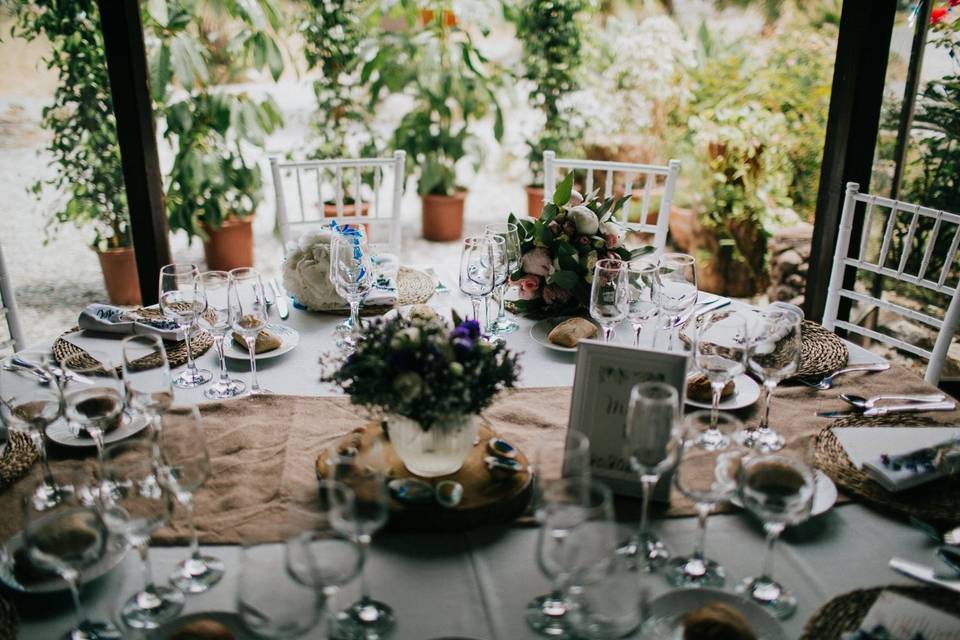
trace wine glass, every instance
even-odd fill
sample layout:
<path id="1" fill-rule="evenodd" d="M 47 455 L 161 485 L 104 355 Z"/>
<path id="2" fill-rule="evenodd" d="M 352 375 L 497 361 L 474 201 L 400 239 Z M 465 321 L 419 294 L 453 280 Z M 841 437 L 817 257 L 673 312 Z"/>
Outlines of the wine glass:
<path id="1" fill-rule="evenodd" d="M 217 558 L 201 553 L 194 521 L 194 493 L 204 485 L 210 474 L 210 462 L 202 419 L 197 407 L 173 407 L 159 417 L 162 424 L 157 437 L 161 481 L 185 509 L 191 533 L 190 556 L 179 563 L 170 578 L 170 583 L 187 594 L 202 593 L 220 581 L 224 572 L 223 562 Z"/>
<path id="2" fill-rule="evenodd" d="M 734 311 L 726 310 L 717 310 L 709 313 L 701 319 L 701 323 L 696 330 L 693 347 L 694 362 L 698 370 L 709 380 L 712 393 L 711 413 L 716 419 L 723 389 L 729 382 L 745 371 L 748 347 L 747 323 L 744 317 Z M 724 450 L 729 443 L 719 429 L 709 428 L 700 432 L 698 445 L 705 448 L 715 447 Z"/>
<path id="3" fill-rule="evenodd" d="M 165 317 L 175 323 L 183 333 L 188 359 L 186 370 L 173 380 L 174 385 L 181 388 L 195 388 L 209 382 L 212 378 L 211 371 L 204 369 L 198 369 L 193 358 L 191 342 L 191 334 L 199 316 L 205 311 L 206 303 L 201 292 L 195 287 L 195 278 L 200 271 L 194 264 L 170 264 L 162 267 L 159 281 L 159 307 Z"/>
<path id="4" fill-rule="evenodd" d="M 591 476 L 589 438 L 579 431 L 568 430 L 563 439 L 547 439 L 540 442 L 533 452 L 533 467 L 535 482 L 534 508 L 538 518 L 542 515 L 544 505 L 543 496 L 551 484 L 563 481 L 579 481 L 586 484 Z"/>
<path id="5" fill-rule="evenodd" d="M 60 500 L 56 505 L 38 509 L 32 495 L 26 496 L 23 502 L 24 523 L 23 536 L 24 545 L 31 563 L 56 573 L 68 584 L 79 622 L 65 637 L 89 640 L 120 640 L 124 635 L 109 620 L 94 621 L 89 618 L 82 604 L 80 593 L 83 571 L 97 563 L 107 551 L 108 533 L 101 515 L 95 507 L 83 498 L 91 493 L 87 481 L 90 475 L 77 471 L 61 474 Z"/>
<path id="6" fill-rule="evenodd" d="M 464 238 L 460 265 L 459 286 L 462 293 L 470 299 L 473 309 L 473 318 L 479 323 L 480 304 L 494 289 L 496 278 L 494 271 L 489 265 L 494 264 L 493 245 L 486 236 L 476 236 Z"/>
<path id="7" fill-rule="evenodd" d="M 535 598 L 526 605 L 525 616 L 528 625 L 542 635 L 554 637 L 570 637 L 572 628 L 565 593 L 580 571 L 590 568 L 596 557 L 593 553 L 603 553 L 603 549 L 589 549 L 586 539 L 605 530 L 610 534 L 609 525 L 613 518 L 612 495 L 610 489 L 600 482 L 573 478 L 552 483 L 544 492 L 542 521 L 537 540 L 536 555 L 539 568 L 552 585 L 550 593 Z M 616 545 L 611 538 L 608 551 Z M 577 530 L 581 529 L 581 540 L 577 539 Z"/>
<path id="8" fill-rule="evenodd" d="M 494 235 L 504 238 L 505 244 L 505 253 L 507 265 L 507 280 L 499 285 L 497 296 L 499 301 L 497 318 L 489 325 L 488 330 L 492 335 L 504 335 L 515 331 L 520 327 L 517 323 L 506 316 L 505 309 L 505 299 L 507 290 L 509 286 L 509 276 L 517 271 L 520 267 L 521 254 L 518 227 L 515 223 L 494 223 L 485 225 L 484 230 L 485 235 Z"/>
<path id="9" fill-rule="evenodd" d="M 129 627 L 139 629 L 153 629 L 179 615 L 184 605 L 184 594 L 177 589 L 154 584 L 149 555 L 149 544 L 152 533 L 169 522 L 173 507 L 173 497 L 161 481 L 155 441 L 151 440 L 126 440 L 107 445 L 104 450 L 100 471 L 101 483 L 99 493 L 104 521 L 111 532 L 125 537 L 140 553 L 144 576 L 144 588 L 125 601 L 120 610 L 121 619 Z"/>
<path id="10" fill-rule="evenodd" d="M 121 343 L 122 353 L 122 374 L 128 406 L 146 416 L 155 431 L 159 428 L 158 416 L 172 404 L 174 395 L 166 351 L 161 339 L 153 335 L 134 335 L 123 339 Z"/>
<path id="11" fill-rule="evenodd" d="M 627 316 L 629 295 L 628 294 L 627 266 L 625 262 L 615 259 L 598 260 L 595 266 L 591 288 L 590 309 L 590 316 L 601 325 L 604 342 L 610 342 L 614 328 L 618 324 Z"/>
<path id="12" fill-rule="evenodd" d="M 238 379 L 232 379 L 227 371 L 225 353 L 225 343 L 231 330 L 229 296 L 229 273 L 225 271 L 207 271 L 198 275 L 196 281 L 198 290 L 203 291 L 207 304 L 207 311 L 198 317 L 198 325 L 212 335 L 219 360 L 219 379 L 215 384 L 205 390 L 203 396 L 209 399 L 222 399 L 234 397 L 242 394 L 246 387 L 244 382 Z"/>
<path id="13" fill-rule="evenodd" d="M 677 330 L 687 314 L 694 308 L 698 296 L 696 263 L 693 256 L 680 253 L 665 253 L 658 259 L 657 282 L 656 290 L 661 311 L 664 316 L 669 334 L 668 349 L 673 349 Z"/>
<path id="14" fill-rule="evenodd" d="M 252 268 L 244 268 L 231 269 L 228 289 L 230 322 L 233 330 L 242 336 L 247 346 L 251 371 L 250 395 L 269 394 L 273 392 L 260 387 L 257 374 L 255 351 L 256 338 L 266 325 L 268 313 L 267 302 L 259 272 Z"/>
<path id="15" fill-rule="evenodd" d="M 353 491 L 352 501 L 345 492 L 329 491 L 325 497 L 330 503 L 331 523 L 335 531 L 353 540 L 359 548 L 361 559 L 360 581 L 361 585 L 361 598 L 338 614 L 335 623 L 337 630 L 336 636 L 381 637 L 395 626 L 395 619 L 392 607 L 371 597 L 364 569 L 373 534 L 386 524 L 389 513 L 389 496 L 384 471 L 383 442 L 375 440 L 363 449 L 355 452 L 341 453 L 334 450 L 328 453 L 328 462 L 333 472 L 333 478 L 350 486 Z"/>
<path id="16" fill-rule="evenodd" d="M 638 475 L 642 489 L 642 507 L 641 518 L 637 532 L 629 542 L 621 548 L 620 553 L 635 558 L 639 568 L 648 572 L 656 570 L 670 558 L 670 553 L 665 544 L 649 530 L 649 507 L 654 488 L 662 476 L 672 471 L 677 464 L 682 450 L 683 432 L 679 417 L 679 402 L 677 390 L 672 386 L 659 382 L 646 382 L 635 385 L 630 392 L 623 442 L 624 456 L 633 471 Z"/>
<path id="17" fill-rule="evenodd" d="M 764 391 L 763 408 L 759 425 L 745 432 L 744 445 L 765 452 L 776 451 L 784 447 L 785 441 L 784 437 L 769 427 L 770 407 L 773 391 L 780 381 L 795 374 L 799 367 L 801 352 L 801 317 L 792 311 L 779 308 L 768 308 L 759 313 L 757 324 L 752 328 L 748 359 L 749 369 L 762 379 Z"/>
<path id="18" fill-rule="evenodd" d="M 743 506 L 762 521 L 767 535 L 767 549 L 760 576 L 746 578 L 736 588 L 737 593 L 747 593 L 752 600 L 768 609 L 772 614 L 781 619 L 789 617 L 796 610 L 796 598 L 772 577 L 772 566 L 775 543 L 786 526 L 801 523 L 809 517 L 814 496 L 815 484 L 813 472 L 805 463 L 794 458 L 775 454 L 764 454 L 743 459 L 739 475 L 738 490 Z"/>
<path id="19" fill-rule="evenodd" d="M 78 435 L 83 430 L 94 440 L 98 457 L 102 456 L 104 441 L 104 434 L 120 427 L 124 421 L 132 419 L 125 414 L 125 395 L 123 386 L 116 372 L 116 366 L 107 353 L 96 351 L 73 353 L 62 361 L 61 368 L 67 374 L 63 381 L 64 410 L 65 416 Z"/>
<path id="20" fill-rule="evenodd" d="M 722 587 L 725 582 L 725 570 L 721 565 L 705 556 L 705 546 L 707 519 L 717 503 L 731 498 L 737 489 L 736 475 L 742 450 L 736 443 L 736 437 L 743 424 L 730 414 L 703 410 L 691 413 L 686 420 L 687 429 L 681 458 L 674 475 L 676 488 L 694 503 L 698 518 L 698 541 L 691 556 L 671 559 L 666 570 L 665 578 L 675 587 Z M 703 437 L 708 432 L 715 432 L 723 437 L 719 446 L 716 440 Z"/>
<path id="21" fill-rule="evenodd" d="M 3 360 L 0 370 L 0 416 L 10 431 L 24 432 L 29 436 L 41 463 L 42 480 L 37 486 L 32 498 L 36 509 L 51 508 L 60 502 L 60 490 L 51 470 L 47 455 L 45 429 L 62 415 L 62 397 L 59 378 L 53 373 L 54 361 L 50 351 L 26 350 Z"/>
<path id="22" fill-rule="evenodd" d="M 485 234 L 486 239 L 491 245 L 491 263 L 483 265 L 486 269 L 492 272 L 494 281 L 492 291 L 485 296 L 483 305 L 486 319 L 484 333 L 489 341 L 496 342 L 503 339 L 493 333 L 493 323 L 490 318 L 489 307 L 489 299 L 495 292 L 504 288 L 508 282 L 510 271 L 505 238 L 499 235 Z"/>
<path id="23" fill-rule="evenodd" d="M 350 333 L 338 341 L 338 347 L 349 353 L 355 349 L 362 332 L 362 327 L 359 315 L 360 304 L 372 288 L 375 278 L 372 257 L 365 238 L 362 234 L 348 235 L 340 233 L 333 236 L 330 249 L 330 262 L 329 278 L 333 284 L 337 293 L 347 301 L 350 307 L 350 317 L 349 321 Z"/>
<path id="24" fill-rule="evenodd" d="M 627 316 L 631 323 L 634 333 L 634 345 L 639 346 L 642 329 L 652 320 L 656 319 L 659 314 L 658 300 L 655 292 L 657 267 L 656 263 L 646 260 L 637 259 L 628 263 L 627 271 L 628 289 L 628 307 Z"/>

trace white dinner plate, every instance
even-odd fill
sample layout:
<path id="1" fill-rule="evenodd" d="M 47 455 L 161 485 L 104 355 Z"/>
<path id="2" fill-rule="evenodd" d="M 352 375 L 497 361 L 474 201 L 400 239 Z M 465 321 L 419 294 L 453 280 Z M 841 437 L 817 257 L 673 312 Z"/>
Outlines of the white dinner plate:
<path id="1" fill-rule="evenodd" d="M 249 631 L 243 624 L 238 614 L 231 612 L 201 612 L 182 616 L 166 623 L 149 633 L 147 637 L 151 640 L 167 640 L 171 637 L 184 625 L 201 620 L 210 620 L 224 625 L 233 635 L 238 640 L 258 640 L 258 636 Z"/>
<path id="2" fill-rule="evenodd" d="M 577 347 L 566 347 L 552 343 L 548 338 L 549 333 L 559 324 L 571 318 L 571 316 L 563 316 L 554 318 L 548 318 L 535 323 L 530 329 L 530 335 L 534 341 L 549 349 L 562 352 L 573 353 L 577 352 Z M 593 337 L 596 338 L 600 335 L 601 329 L 597 325 L 598 333 Z M 591 321 L 596 327 L 596 323 Z"/>
<path id="3" fill-rule="evenodd" d="M 52 593 L 67 590 L 68 586 L 66 582 L 56 576 L 41 582 L 33 582 L 27 585 L 23 585 L 16 579 L 13 567 L 13 559 L 16 553 L 23 545 L 22 531 L 7 540 L 0 550 L 0 581 L 11 589 L 23 593 Z M 129 547 L 123 536 L 117 536 L 111 533 L 108 537 L 105 552 L 98 562 L 82 571 L 81 583 L 86 584 L 106 574 L 122 561 Z"/>
<path id="4" fill-rule="evenodd" d="M 718 408 L 723 411 L 740 409 L 753 405 L 760 397 L 760 386 L 753 378 L 746 374 L 741 374 L 734 379 L 735 387 L 733 394 L 725 399 L 721 399 Z M 710 409 L 713 407 L 710 402 L 705 403 L 687 398 L 685 404 L 699 408 Z"/>
<path id="5" fill-rule="evenodd" d="M 787 636 L 777 620 L 759 605 L 735 594 L 713 589 L 698 588 L 671 591 L 653 600 L 650 604 L 650 616 L 642 628 L 642 637 L 660 640 L 683 640 L 683 619 L 686 614 L 711 603 L 718 603 L 726 605 L 738 611 L 746 620 L 759 640 L 787 640 Z"/>
<path id="6" fill-rule="evenodd" d="M 46 435 L 53 441 L 59 444 L 70 447 L 95 447 L 95 441 L 87 435 L 77 435 L 74 430 L 67 421 L 61 419 L 49 425 L 46 430 Z M 148 423 L 147 418 L 141 414 L 132 415 L 128 413 L 124 413 L 122 424 L 116 429 L 104 435 L 104 444 L 108 444 L 122 440 L 138 433 L 146 427 Z M 83 430 L 79 433 L 86 434 Z"/>
<path id="7" fill-rule="evenodd" d="M 278 357 L 292 350 L 299 344 L 300 334 L 293 328 L 280 324 L 268 323 L 265 328 L 276 335 L 281 339 L 281 345 L 276 349 L 255 355 L 256 361 Z M 249 360 L 249 354 L 248 350 L 240 347 L 232 340 L 232 332 L 225 337 L 225 357 L 240 360 Z"/>
<path id="8" fill-rule="evenodd" d="M 820 470 L 815 470 L 815 489 L 811 513 L 811 517 L 820 515 L 828 511 L 836 502 L 838 498 L 838 491 L 836 486 L 832 479 Z M 731 503 L 742 508 L 742 503 L 738 495 L 734 494 L 730 499 Z"/>

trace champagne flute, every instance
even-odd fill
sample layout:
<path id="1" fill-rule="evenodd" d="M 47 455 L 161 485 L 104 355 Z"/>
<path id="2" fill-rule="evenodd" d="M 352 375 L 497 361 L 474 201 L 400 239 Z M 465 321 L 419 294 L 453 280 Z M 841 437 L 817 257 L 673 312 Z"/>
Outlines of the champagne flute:
<path id="1" fill-rule="evenodd" d="M 494 289 L 496 277 L 494 271 L 488 266 L 494 264 L 493 245 L 486 236 L 476 236 L 464 238 L 460 265 L 459 286 L 462 293 L 470 299 L 473 309 L 473 319 L 479 323 L 480 304 Z"/>
<path id="2" fill-rule="evenodd" d="M 195 264 L 168 264 L 161 268 L 159 283 L 159 307 L 165 317 L 176 323 L 183 333 L 188 358 L 187 369 L 173 380 L 175 386 L 182 388 L 194 388 L 207 383 L 213 378 L 209 370 L 197 368 L 193 356 L 191 342 L 192 331 L 199 317 L 205 311 L 206 303 L 201 292 L 195 287 L 195 277 L 200 273 Z"/>
<path id="3" fill-rule="evenodd" d="M 697 411 L 686 417 L 687 429 L 681 458 L 674 476 L 676 488 L 694 503 L 698 518 L 698 541 L 691 556 L 671 559 L 667 567 L 665 577 L 675 587 L 722 587 L 725 582 L 725 570 L 721 565 L 705 556 L 705 544 L 708 517 L 718 503 L 731 498 L 737 489 L 736 475 L 742 451 L 736 444 L 736 436 L 742 427 L 742 423 L 734 417 L 726 413 L 717 414 L 711 411 Z M 718 445 L 717 441 L 703 437 L 706 433 L 714 431 L 722 436 L 722 445 Z"/>
<path id="4" fill-rule="evenodd" d="M 90 351 L 73 354 L 64 359 L 61 364 L 63 371 L 68 374 L 63 381 L 64 411 L 66 419 L 74 426 L 77 434 L 84 430 L 94 441 L 97 451 L 98 458 L 102 457 L 105 433 L 120 427 L 123 422 L 132 419 L 124 413 L 125 405 L 124 388 L 116 372 L 115 364 L 105 352 Z"/>
<path id="5" fill-rule="evenodd" d="M 738 490 L 744 507 L 762 521 L 767 535 L 767 548 L 760 576 L 746 578 L 736 588 L 736 593 L 745 593 L 755 602 L 766 608 L 778 618 L 785 619 L 796 611 L 796 598 L 785 588 L 772 578 L 772 564 L 775 545 L 785 526 L 799 524 L 810 516 L 815 488 L 814 472 L 801 461 L 791 457 L 773 454 L 765 454 L 743 459 L 739 475 Z"/>
<path id="6" fill-rule="evenodd" d="M 509 276 L 517 271 L 520 267 L 521 254 L 518 227 L 515 223 L 494 223 L 485 225 L 484 234 L 498 236 L 504 238 L 507 267 L 507 280 L 498 286 L 498 313 L 495 321 L 487 328 L 492 335 L 505 335 L 515 331 L 520 327 L 517 323 L 506 316 L 505 309 L 505 299 L 507 290 L 509 286 Z"/>
<path id="7" fill-rule="evenodd" d="M 350 333 L 338 340 L 338 346 L 348 354 L 355 349 L 362 332 L 362 326 L 359 316 L 360 305 L 371 289 L 375 279 L 372 257 L 365 238 L 362 234 L 350 235 L 340 233 L 333 236 L 330 249 L 330 261 L 329 278 L 333 284 L 337 293 L 347 301 L 350 307 L 350 317 L 349 321 Z"/>
<path id="8" fill-rule="evenodd" d="M 230 271 L 229 290 L 228 288 L 230 322 L 233 330 L 242 336 L 248 348 L 251 373 L 250 395 L 259 395 L 273 393 L 259 386 L 256 364 L 255 349 L 256 338 L 266 325 L 268 313 L 267 302 L 259 272 L 252 268 L 238 268 Z"/>
<path id="9" fill-rule="evenodd" d="M 745 432 L 744 445 L 765 452 L 777 451 L 785 445 L 784 437 L 769 427 L 769 414 L 773 391 L 780 381 L 795 374 L 799 367 L 801 352 L 801 329 L 802 319 L 795 312 L 781 308 L 768 308 L 760 313 L 756 329 L 752 331 L 748 359 L 749 369 L 762 379 L 764 391 L 763 408 L 759 425 Z"/>
<path id="10" fill-rule="evenodd" d="M 101 483 L 99 493 L 104 521 L 111 532 L 125 537 L 140 553 L 144 577 L 144 588 L 125 601 L 120 610 L 121 619 L 127 626 L 137 629 L 153 629 L 179 615 L 184 605 L 184 594 L 177 589 L 154 584 L 149 555 L 149 541 L 153 532 L 169 522 L 173 507 L 172 495 L 162 483 L 157 458 L 157 449 L 154 440 L 128 440 L 109 444 L 104 451 L 100 471 Z"/>
<path id="11" fill-rule="evenodd" d="M 153 427 L 155 433 L 159 426 L 158 416 L 172 404 L 174 394 L 166 351 L 161 339 L 153 335 L 134 335 L 126 338 L 121 342 L 122 354 L 122 373 L 127 402 L 131 408 L 138 411 L 145 416 Z"/>
<path id="12" fill-rule="evenodd" d="M 219 582 L 224 572 L 223 562 L 216 557 L 201 554 L 194 519 L 194 494 L 206 481 L 210 474 L 210 462 L 202 419 L 197 407 L 173 407 L 159 417 L 163 427 L 158 432 L 157 442 L 162 482 L 186 511 L 191 533 L 190 556 L 179 563 L 170 578 L 170 583 L 185 593 L 195 594 L 204 592 Z"/>
<path id="13" fill-rule="evenodd" d="M 642 489 L 642 511 L 638 530 L 632 539 L 620 549 L 620 553 L 636 559 L 638 568 L 647 572 L 655 571 L 670 558 L 670 553 L 665 544 L 649 530 L 649 507 L 654 488 L 662 476 L 672 471 L 678 463 L 682 449 L 683 433 L 679 418 L 679 402 L 677 390 L 672 386 L 659 382 L 638 383 L 631 389 L 625 426 L 623 445 L 624 456 L 632 470 L 638 475 Z"/>
<path id="14" fill-rule="evenodd" d="M 722 392 L 726 384 L 745 371 L 747 355 L 749 345 L 745 318 L 736 312 L 728 310 L 720 310 L 711 312 L 704 316 L 695 334 L 693 349 L 694 361 L 697 368 L 710 382 L 712 394 L 711 414 L 716 422 Z M 724 449 L 730 444 L 718 428 L 711 428 L 698 432 L 699 441 L 697 445 L 708 449 L 712 447 Z"/>
<path id="15" fill-rule="evenodd" d="M 656 263 L 646 260 L 638 259 L 628 263 L 627 271 L 628 287 L 628 307 L 627 316 L 631 323 L 634 333 L 634 346 L 639 346 L 642 329 L 652 320 L 656 319 L 659 314 L 658 300 L 655 292 L 657 267 Z"/>
<path id="16" fill-rule="evenodd" d="M 243 625 L 257 637 L 279 640 L 288 640 L 306 635 L 320 620 L 323 604 L 322 593 L 313 586 L 314 578 L 307 581 L 299 579 L 290 569 L 290 558 L 291 546 L 287 544 L 245 544 L 240 549 L 239 574 L 237 592 L 237 609 Z M 306 570 L 312 574 L 313 568 L 307 565 Z"/>
<path id="17" fill-rule="evenodd" d="M 590 447 L 588 437 L 579 431 L 568 430 L 564 439 L 547 439 L 540 442 L 533 452 L 533 467 L 535 482 L 535 493 L 533 502 L 538 520 L 543 514 L 544 502 L 543 497 L 551 484 L 564 481 L 581 481 L 585 486 L 591 477 L 590 458 Z"/>
<path id="18" fill-rule="evenodd" d="M 25 433 L 29 436 L 41 463 L 42 480 L 36 487 L 32 498 L 37 509 L 50 508 L 58 504 L 61 498 L 60 489 L 53 475 L 47 455 L 45 429 L 62 415 L 62 396 L 58 377 L 52 372 L 53 358 L 49 351 L 26 350 L 5 359 L 0 366 L 0 416 L 8 429 Z"/>
<path id="19" fill-rule="evenodd" d="M 246 387 L 244 382 L 238 379 L 232 379 L 227 371 L 225 353 L 225 343 L 231 330 L 229 296 L 229 273 L 225 271 L 208 271 L 199 274 L 196 279 L 197 289 L 203 291 L 207 304 L 207 311 L 198 317 L 198 325 L 212 335 L 219 360 L 219 379 L 215 384 L 205 390 L 203 396 L 209 399 L 224 399 L 241 395 Z"/>
<path id="20" fill-rule="evenodd" d="M 97 640 L 120 640 L 124 635 L 109 620 L 94 621 L 89 618 L 82 604 L 80 593 L 83 571 L 97 563 L 107 553 L 108 533 L 101 515 L 94 506 L 85 501 L 84 497 L 91 494 L 87 481 L 89 475 L 77 470 L 63 478 L 64 482 L 60 489 L 61 500 L 55 506 L 38 509 L 31 494 L 23 500 L 24 527 L 23 534 L 24 545 L 31 562 L 58 574 L 68 585 L 79 621 L 64 637 L 72 639 Z"/>
<path id="21" fill-rule="evenodd" d="M 698 296 L 696 263 L 693 256 L 680 253 L 665 253 L 658 259 L 657 286 L 658 303 L 665 319 L 669 335 L 668 349 L 672 350 L 675 342 L 677 330 L 687 314 L 694 308 Z"/>
<path id="22" fill-rule="evenodd" d="M 628 309 L 628 290 L 627 267 L 625 262 L 615 259 L 598 260 L 595 266 L 591 288 L 590 309 L 590 316 L 601 325 L 604 342 L 610 342 L 615 326 L 621 322 L 627 315 Z"/>

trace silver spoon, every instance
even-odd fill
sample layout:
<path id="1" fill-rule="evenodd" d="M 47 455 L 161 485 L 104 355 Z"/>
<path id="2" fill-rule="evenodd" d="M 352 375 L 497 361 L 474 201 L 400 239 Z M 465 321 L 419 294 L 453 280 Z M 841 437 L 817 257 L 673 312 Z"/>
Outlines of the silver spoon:
<path id="1" fill-rule="evenodd" d="M 865 398 L 856 394 L 842 393 L 839 397 L 848 403 L 856 407 L 864 409 L 870 409 L 875 407 L 878 402 L 889 400 L 895 400 L 920 403 L 931 402 L 939 402 L 944 400 L 945 396 L 941 394 L 911 395 L 880 395 L 869 398 Z"/>
<path id="2" fill-rule="evenodd" d="M 806 386 L 822 391 L 830 389 L 833 385 L 836 377 L 846 373 L 862 371 L 869 372 L 876 372 L 888 370 L 891 365 L 887 362 L 881 362 L 870 364 L 854 365 L 841 369 L 825 377 L 821 380 L 817 382 L 811 382 L 801 378 L 794 378 Z"/>

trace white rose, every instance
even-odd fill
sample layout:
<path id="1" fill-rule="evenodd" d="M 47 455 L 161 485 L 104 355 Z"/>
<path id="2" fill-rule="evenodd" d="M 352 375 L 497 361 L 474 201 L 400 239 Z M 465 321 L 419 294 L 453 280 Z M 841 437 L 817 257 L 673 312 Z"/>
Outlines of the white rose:
<path id="1" fill-rule="evenodd" d="M 598 232 L 599 223 L 595 213 L 587 207 L 582 205 L 577 205 L 568 210 L 568 218 L 573 221 L 579 234 L 588 235 L 594 235 Z"/>
<path id="2" fill-rule="evenodd" d="M 583 203 L 584 199 L 583 195 L 576 190 L 572 190 L 571 193 L 570 198 L 567 204 L 570 206 L 575 206 L 579 205 Z"/>
<path id="3" fill-rule="evenodd" d="M 605 236 L 613 234 L 619 239 L 623 237 L 623 229 L 620 225 L 612 219 L 599 224 L 599 230 L 601 235 Z"/>

